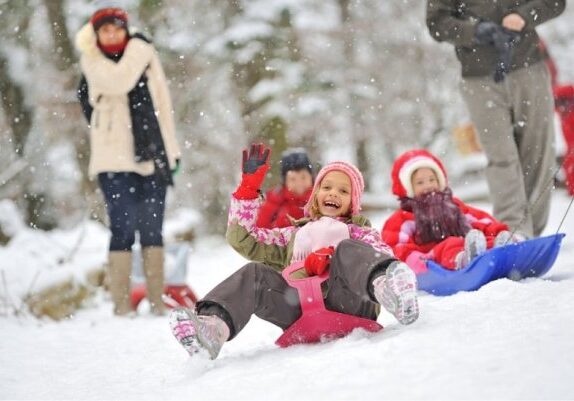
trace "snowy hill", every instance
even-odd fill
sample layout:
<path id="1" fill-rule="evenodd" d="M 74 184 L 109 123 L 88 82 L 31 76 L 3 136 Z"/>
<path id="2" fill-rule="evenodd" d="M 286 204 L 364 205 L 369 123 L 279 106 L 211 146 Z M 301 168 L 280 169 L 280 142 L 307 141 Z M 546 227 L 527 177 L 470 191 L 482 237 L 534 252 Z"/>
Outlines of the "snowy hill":
<path id="1" fill-rule="evenodd" d="M 91 305 L 66 322 L 38 321 L 32 318 L 0 317 L 0 399 L 330 399 L 573 399 L 574 391 L 571 380 L 574 369 L 574 237 L 574 211 L 570 210 L 562 230 L 568 234 L 554 268 L 544 278 L 519 281 L 499 280 L 471 293 L 461 293 L 448 297 L 437 297 L 421 293 L 421 317 L 413 326 L 402 327 L 385 312 L 378 319 L 386 328 L 377 335 L 356 332 L 344 339 L 320 345 L 294 347 L 284 350 L 273 345 L 281 330 L 255 317 L 235 340 L 226 344 L 217 361 L 192 361 L 172 336 L 165 317 L 152 317 L 144 313 L 134 320 L 112 317 L 110 302 L 101 294 Z M 207 238 L 198 242 L 190 254 L 188 282 L 201 296 L 245 262 L 219 238 Z M 554 196 L 548 234 L 555 233 L 571 199 L 558 190 Z M 92 232 L 93 244 L 105 242 L 105 233 Z M 385 215 L 372 215 L 373 225 L 380 227 Z M 35 261 L 19 258 L 23 268 Z M 86 253 L 88 258 L 101 258 L 97 253 Z"/>

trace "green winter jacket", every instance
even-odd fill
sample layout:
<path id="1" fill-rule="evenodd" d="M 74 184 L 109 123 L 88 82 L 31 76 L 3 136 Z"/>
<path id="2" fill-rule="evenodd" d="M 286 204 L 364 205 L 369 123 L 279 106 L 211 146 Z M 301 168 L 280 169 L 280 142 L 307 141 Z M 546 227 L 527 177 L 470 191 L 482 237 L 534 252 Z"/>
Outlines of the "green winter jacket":
<path id="1" fill-rule="evenodd" d="M 513 51 L 511 70 L 516 70 L 542 61 L 543 57 L 538 47 L 539 39 L 535 27 L 561 14 L 565 7 L 566 0 L 427 0 L 427 11 L 426 22 L 432 37 L 439 42 L 445 41 L 455 45 L 456 54 L 461 64 L 463 77 L 482 76 L 490 75 L 494 71 L 498 57 L 494 46 L 479 45 L 474 42 L 474 34 L 477 23 L 483 20 L 487 20 L 500 24 L 505 16 L 512 13 L 519 14 L 524 20 L 526 24 L 521 33 L 520 38 Z"/>
<path id="2" fill-rule="evenodd" d="M 254 236 L 243 226 L 236 221 L 230 221 L 227 230 L 226 237 L 229 244 L 244 257 L 249 260 L 266 264 L 279 272 L 289 265 L 293 254 L 293 246 L 295 237 L 294 233 L 302 226 L 311 220 L 308 217 L 297 221 L 295 227 L 288 227 L 280 229 L 270 229 L 266 231 L 272 235 L 282 235 L 282 233 L 289 233 L 289 239 L 285 246 L 274 244 L 267 244 Z M 370 221 L 364 216 L 357 215 L 349 218 L 346 222 L 347 224 L 351 223 L 361 227 L 371 227 Z"/>

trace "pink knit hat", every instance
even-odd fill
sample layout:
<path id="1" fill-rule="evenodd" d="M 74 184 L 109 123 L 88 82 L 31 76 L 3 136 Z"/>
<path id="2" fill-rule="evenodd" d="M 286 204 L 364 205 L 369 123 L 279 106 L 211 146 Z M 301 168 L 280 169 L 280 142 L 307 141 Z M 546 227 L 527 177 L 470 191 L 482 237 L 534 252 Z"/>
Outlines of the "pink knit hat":
<path id="1" fill-rule="evenodd" d="M 315 195 L 319 188 L 322 180 L 326 174 L 332 171 L 340 171 L 346 174 L 350 178 L 351 184 L 351 215 L 359 215 L 361 208 L 361 200 L 364 189 L 364 180 L 360 171 L 352 164 L 342 161 L 336 161 L 328 164 L 321 169 L 316 176 L 311 196 L 310 196 L 309 200 L 304 209 L 306 215 L 309 215 L 309 211 L 312 205 Z"/>

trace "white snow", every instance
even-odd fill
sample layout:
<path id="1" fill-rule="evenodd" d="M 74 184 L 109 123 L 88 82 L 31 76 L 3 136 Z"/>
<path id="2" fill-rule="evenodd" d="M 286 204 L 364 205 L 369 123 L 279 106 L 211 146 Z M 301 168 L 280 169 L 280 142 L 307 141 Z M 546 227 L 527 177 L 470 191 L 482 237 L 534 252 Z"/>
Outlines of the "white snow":
<path id="1" fill-rule="evenodd" d="M 378 319 L 386 328 L 377 335 L 355 332 L 346 338 L 325 344 L 279 349 L 273 342 L 281 334 L 278 328 L 255 317 L 236 339 L 226 344 L 216 361 L 191 360 L 171 335 L 166 317 L 150 317 L 142 306 L 139 317 L 133 319 L 112 317 L 110 300 L 102 293 L 88 306 L 71 319 L 60 323 L 28 317 L 0 317 L 0 399 L 251 399 L 536 399 L 573 399 L 572 374 L 574 367 L 574 223 L 574 209 L 570 211 L 561 231 L 568 233 L 556 264 L 545 277 L 520 281 L 497 280 L 474 292 L 438 297 L 420 293 L 421 318 L 411 326 L 401 326 L 385 311 Z M 188 282 L 200 296 L 246 262 L 220 238 L 212 237 L 199 239 L 190 252 Z M 106 231 L 89 228 L 89 239 L 74 259 L 77 267 L 100 263 L 107 239 Z M 44 242 L 56 244 L 53 250 L 72 245 L 77 230 L 69 232 L 56 232 L 49 237 L 29 236 L 20 245 L 20 249 Z M 563 191 L 555 191 L 547 234 L 556 231 L 570 201 Z M 36 258 L 13 247 L 1 248 L 1 265 L 16 259 L 23 273 L 34 266 Z M 380 227 L 386 215 L 371 215 L 374 226 Z M 488 210 L 489 204 L 477 204 Z"/>

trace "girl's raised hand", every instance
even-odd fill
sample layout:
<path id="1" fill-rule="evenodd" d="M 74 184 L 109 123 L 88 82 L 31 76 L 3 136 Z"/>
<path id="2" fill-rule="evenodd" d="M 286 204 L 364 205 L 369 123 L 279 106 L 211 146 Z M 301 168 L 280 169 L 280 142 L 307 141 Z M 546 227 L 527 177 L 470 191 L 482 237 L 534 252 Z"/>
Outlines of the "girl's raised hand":
<path id="1" fill-rule="evenodd" d="M 260 167 L 265 166 L 267 170 L 269 166 L 269 158 L 271 149 L 262 144 L 252 144 L 250 150 L 244 149 L 243 151 L 242 172 L 245 174 L 252 174 L 256 172 Z"/>
<path id="2" fill-rule="evenodd" d="M 255 199 L 258 197 L 262 183 L 269 168 L 269 161 L 271 150 L 270 148 L 262 144 L 252 144 L 249 150 L 245 149 L 243 150 L 242 169 L 242 179 L 240 184 L 236 191 L 233 194 L 236 199 L 242 199 L 246 200 L 251 199 Z"/>

